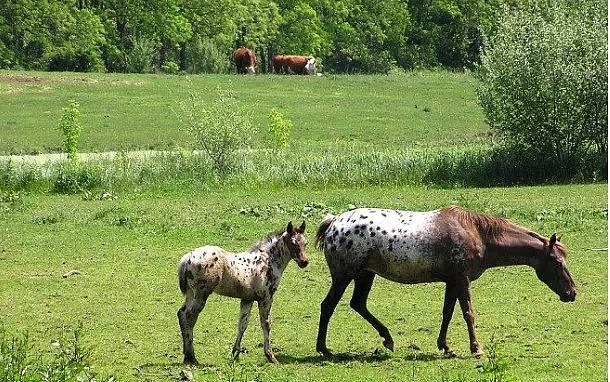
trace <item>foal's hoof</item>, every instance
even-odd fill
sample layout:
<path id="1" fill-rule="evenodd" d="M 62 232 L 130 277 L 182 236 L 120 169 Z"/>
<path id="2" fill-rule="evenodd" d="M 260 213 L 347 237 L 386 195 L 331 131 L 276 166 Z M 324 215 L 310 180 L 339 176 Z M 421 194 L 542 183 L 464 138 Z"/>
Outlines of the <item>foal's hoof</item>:
<path id="1" fill-rule="evenodd" d="M 478 349 L 478 350 L 472 353 L 472 354 L 475 358 L 480 359 L 484 354 L 483 350 L 482 349 Z"/>
<path id="2" fill-rule="evenodd" d="M 383 346 L 387 348 L 389 350 L 393 352 L 394 350 L 394 344 L 393 340 L 387 340 L 387 339 L 383 341 Z"/>
<path id="3" fill-rule="evenodd" d="M 275 354 L 266 354 L 266 356 L 269 362 L 276 364 L 280 364 L 279 363 L 278 361 L 274 355 Z"/>

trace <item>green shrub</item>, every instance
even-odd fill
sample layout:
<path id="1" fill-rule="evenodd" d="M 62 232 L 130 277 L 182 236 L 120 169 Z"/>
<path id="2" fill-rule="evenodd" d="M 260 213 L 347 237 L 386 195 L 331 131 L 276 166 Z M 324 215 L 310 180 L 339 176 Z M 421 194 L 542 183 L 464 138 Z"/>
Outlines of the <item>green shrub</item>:
<path id="1" fill-rule="evenodd" d="M 232 61 L 226 52 L 227 50 L 219 47 L 211 40 L 198 36 L 194 36 L 186 45 L 186 67 L 185 69 L 187 73 L 214 73 L 221 74 L 230 73 L 232 69 Z"/>
<path id="2" fill-rule="evenodd" d="M 497 32 L 490 38 L 483 56 L 479 74 L 481 84 L 478 90 L 479 100 L 491 128 L 510 146 L 517 147 L 533 156 L 553 158 L 561 171 L 566 171 L 578 164 L 585 156 L 594 151 L 607 156 L 608 127 L 607 120 L 608 91 L 607 86 L 607 4 L 596 1 L 586 1 L 574 5 L 564 0 L 542 0 L 529 3 L 522 9 L 502 8 Z"/>
<path id="3" fill-rule="evenodd" d="M 273 140 L 274 148 L 281 150 L 287 147 L 291 131 L 293 126 L 292 121 L 277 109 L 272 109 L 268 115 L 268 128 Z"/>
<path id="4" fill-rule="evenodd" d="M 63 111 L 60 122 L 60 128 L 64 136 L 64 152 L 66 153 L 69 160 L 76 162 L 78 158 L 78 139 L 81 135 L 82 129 L 80 122 L 80 116 L 79 105 L 77 101 L 72 99 L 68 101 L 68 105 L 62 109 Z"/>
<path id="5" fill-rule="evenodd" d="M 180 117 L 185 127 L 192 135 L 197 145 L 196 149 L 201 150 L 210 159 L 217 174 L 223 177 L 236 170 L 243 161 L 243 150 L 249 147 L 250 141 L 256 130 L 252 123 L 252 115 L 248 108 L 238 102 L 230 88 L 226 90 L 218 89 L 218 99 L 209 105 L 205 103 L 192 91 L 189 99 L 180 103 Z"/>
<path id="6" fill-rule="evenodd" d="M 131 40 L 131 48 L 125 56 L 127 71 L 131 73 L 151 73 L 153 69 L 153 62 L 156 55 L 157 43 L 153 40 L 142 37 L 133 37 Z"/>

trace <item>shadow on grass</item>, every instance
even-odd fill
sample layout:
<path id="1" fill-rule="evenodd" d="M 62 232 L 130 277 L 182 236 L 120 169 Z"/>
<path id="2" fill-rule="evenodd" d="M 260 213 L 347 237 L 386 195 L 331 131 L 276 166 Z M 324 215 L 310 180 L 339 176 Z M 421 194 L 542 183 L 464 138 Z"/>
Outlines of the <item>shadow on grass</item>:
<path id="1" fill-rule="evenodd" d="M 342 364 L 355 362 L 364 363 L 379 363 L 394 359 L 417 362 L 430 362 L 448 358 L 442 354 L 437 352 L 431 353 L 412 353 L 399 356 L 394 356 L 390 352 L 376 350 L 373 352 L 363 352 L 357 353 L 347 352 L 334 354 L 330 357 L 325 357 L 321 355 L 294 356 L 283 354 L 276 354 L 278 361 L 282 364 L 316 364 L 320 365 L 329 364 Z"/>

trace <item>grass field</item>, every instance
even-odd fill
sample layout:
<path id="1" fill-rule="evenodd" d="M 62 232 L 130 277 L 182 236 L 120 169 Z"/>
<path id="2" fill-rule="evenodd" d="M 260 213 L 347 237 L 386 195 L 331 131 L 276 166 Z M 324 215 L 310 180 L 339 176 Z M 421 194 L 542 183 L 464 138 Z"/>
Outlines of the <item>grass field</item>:
<path id="1" fill-rule="evenodd" d="M 191 91 L 210 103 L 217 98 L 217 88 L 232 88 L 239 101 L 252 106 L 254 120 L 261 132 L 255 138 L 255 146 L 264 147 L 268 138 L 266 134 L 267 116 L 273 107 L 278 109 L 294 122 L 292 141 L 301 146 L 312 146 L 312 150 L 323 150 L 347 145 L 352 149 L 364 149 L 374 145 L 390 149 L 421 146 L 451 146 L 477 143 L 488 140 L 482 112 L 477 106 L 473 78 L 461 74 L 441 73 L 412 74 L 400 77 L 368 76 L 297 77 L 293 76 L 176 76 L 52 73 L 20 73 L 0 71 L 0 130 L 3 138 L 0 142 L 0 153 L 14 153 L 19 154 L 61 151 L 62 137 L 58 127 L 62 109 L 70 98 L 77 100 L 81 106 L 83 130 L 80 151 L 97 151 L 152 149 L 160 150 L 188 146 L 189 137 L 181 128 L 175 110 Z M 449 93 L 452 101 L 446 102 Z"/>
<path id="2" fill-rule="evenodd" d="M 178 258 L 191 249 L 208 243 L 239 251 L 290 221 L 307 221 L 310 240 L 323 216 L 363 205 L 424 211 L 451 204 L 504 217 L 547 236 L 557 231 L 569 250 L 568 262 L 579 292 L 576 302 L 564 305 L 527 267 L 491 269 L 472 285 L 478 335 L 484 349 L 497 351 L 508 376 L 520 381 L 607 381 L 608 355 L 608 188 L 606 183 L 494 188 L 444 188 L 385 183 L 378 185 L 361 182 L 296 182 L 292 185 L 273 182 L 169 182 L 105 189 L 68 195 L 0 190 L 0 323 L 13 332 L 28 331 L 33 351 L 48 356 L 62 331 L 82 325 L 82 340 L 92 351 L 90 362 L 100 376 L 115 375 L 119 381 L 176 381 L 186 367 L 181 364 L 181 342 L 176 313 L 182 302 L 175 275 Z M 314 352 L 320 304 L 329 287 L 329 275 L 321 252 L 309 245 L 310 266 L 302 270 L 290 263 L 274 302 L 272 340 L 280 365 L 267 364 L 261 348 L 261 332 L 254 314 L 242 344 L 248 351 L 235 366 L 229 360 L 239 306 L 238 301 L 212 296 L 195 329 L 195 350 L 203 366 L 191 369 L 196 380 L 229 381 L 477 381 L 494 380 L 485 367 L 487 360 L 470 357 L 466 326 L 457 310 L 448 337 L 459 357 L 447 360 L 436 348 L 443 299 L 443 284 L 400 285 L 377 278 L 369 302 L 370 309 L 388 326 L 396 342 L 395 353 L 385 351 L 375 331 L 349 308 L 349 289 L 331 320 L 328 345 L 339 357 L 327 361 Z M 337 147 L 366 155 L 400 147 L 462 148 L 484 144 L 488 140 L 481 112 L 476 105 L 473 79 L 465 74 L 427 73 L 393 77 L 356 77 L 203 76 L 190 78 L 190 86 L 213 98 L 216 87 L 231 83 L 239 98 L 254 105 L 254 117 L 262 126 L 270 108 L 280 108 L 296 125 L 290 140 L 305 156 Z M 81 151 L 186 147 L 189 137 L 179 129 L 172 107 L 189 92 L 186 77 L 0 72 L 0 153 L 57 152 L 62 138 L 57 126 L 62 107 L 69 97 L 80 101 L 84 128 Z M 254 140 L 263 149 L 267 137 L 263 133 Z M 62 277 L 75 269 L 79 274 Z"/>

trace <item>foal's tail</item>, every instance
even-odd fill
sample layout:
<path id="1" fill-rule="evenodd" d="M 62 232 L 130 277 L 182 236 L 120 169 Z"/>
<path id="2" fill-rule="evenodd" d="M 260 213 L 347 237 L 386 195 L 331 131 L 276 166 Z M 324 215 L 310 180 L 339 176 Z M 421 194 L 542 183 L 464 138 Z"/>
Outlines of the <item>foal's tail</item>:
<path id="1" fill-rule="evenodd" d="M 317 230 L 317 232 L 315 238 L 315 245 L 318 249 L 322 250 L 324 247 L 324 240 L 325 234 L 328 229 L 333 222 L 334 222 L 336 218 L 337 217 L 331 214 L 328 214 L 320 224 Z"/>
<path id="2" fill-rule="evenodd" d="M 178 274 L 179 284 L 180 289 L 183 295 L 185 295 L 187 291 L 188 286 L 187 281 L 187 276 L 186 276 L 188 261 L 188 256 L 184 256 L 180 261 L 178 265 L 178 271 L 177 269 Z"/>

